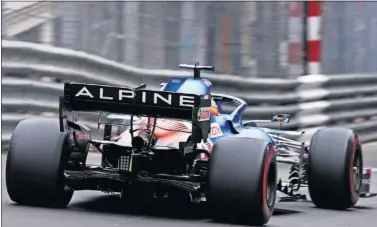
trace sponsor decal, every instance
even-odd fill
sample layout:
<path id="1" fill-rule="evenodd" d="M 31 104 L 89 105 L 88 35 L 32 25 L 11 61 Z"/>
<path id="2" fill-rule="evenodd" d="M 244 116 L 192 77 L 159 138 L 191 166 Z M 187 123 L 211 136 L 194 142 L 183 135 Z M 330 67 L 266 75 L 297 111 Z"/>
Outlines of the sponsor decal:
<path id="1" fill-rule="evenodd" d="M 211 138 L 215 138 L 218 137 L 223 136 L 223 135 L 220 125 L 217 123 L 212 123 L 211 126 L 210 136 Z"/>
<path id="2" fill-rule="evenodd" d="M 72 89 L 77 91 L 74 96 L 79 98 L 83 98 L 96 100 L 111 101 L 116 101 L 124 103 L 134 103 L 135 99 L 137 103 L 151 105 L 155 105 L 171 107 L 191 107 L 191 108 L 195 106 L 195 96 L 187 94 L 179 94 L 177 93 L 173 94 L 165 92 L 160 92 L 147 90 L 137 91 L 131 90 L 115 87 L 105 87 L 90 85 L 83 86 L 81 85 L 70 85 Z"/>
<path id="3" fill-rule="evenodd" d="M 210 119 L 211 108 L 209 107 L 203 107 L 199 109 L 198 112 L 198 121 L 206 121 Z"/>
<path id="4" fill-rule="evenodd" d="M 184 155 L 189 154 L 194 152 L 194 144 L 190 144 L 184 147 Z"/>

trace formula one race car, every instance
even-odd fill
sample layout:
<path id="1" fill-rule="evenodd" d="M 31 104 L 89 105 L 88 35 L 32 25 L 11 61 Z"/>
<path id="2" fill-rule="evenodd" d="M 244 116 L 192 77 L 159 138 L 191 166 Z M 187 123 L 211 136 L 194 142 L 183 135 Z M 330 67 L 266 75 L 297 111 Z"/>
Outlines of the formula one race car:
<path id="1" fill-rule="evenodd" d="M 248 105 L 244 100 L 228 95 L 211 93 L 212 82 L 200 77 L 200 70 L 213 70 L 213 67 L 194 64 L 180 67 L 194 69 L 194 78 L 172 78 L 159 90 L 146 90 L 145 84 L 135 88 L 76 83 L 65 83 L 63 96 L 59 98 L 59 120 L 41 118 L 22 120 L 15 129 L 10 144 L 6 167 L 6 182 L 9 196 L 15 203 L 55 207 L 64 207 L 68 205 L 75 190 L 100 190 L 106 192 L 118 192 L 128 207 L 137 207 L 154 200 L 165 200 L 176 201 L 187 198 L 190 203 L 206 202 L 210 207 L 211 217 L 214 221 L 243 223 L 261 225 L 267 223 L 273 213 L 278 190 L 295 199 L 304 199 L 297 191 L 303 186 L 308 186 L 311 199 L 316 206 L 324 208 L 345 209 L 355 205 L 360 196 L 367 196 L 369 192 L 368 181 L 362 181 L 363 176 L 370 177 L 370 170 L 363 175 L 363 160 L 361 146 L 357 134 L 350 129 L 338 128 L 322 128 L 315 133 L 309 145 L 296 139 L 303 133 L 258 127 L 259 121 L 243 122 L 242 115 Z M 89 129 L 77 121 L 77 111 L 100 111 L 98 125 L 104 125 L 103 139 L 93 139 Z M 289 181 L 285 183 L 278 179 L 277 161 L 292 164 Z M 88 152 L 93 148 L 102 153 L 101 166 L 86 164 Z M 270 122 L 275 122 L 279 125 L 289 122 L 291 116 L 283 114 L 272 114 Z M 234 111 L 226 115 L 221 108 L 227 104 L 235 104 Z M 124 128 L 114 137 L 112 130 L 120 125 Z M 123 121 L 123 115 L 129 115 L 128 126 Z"/>

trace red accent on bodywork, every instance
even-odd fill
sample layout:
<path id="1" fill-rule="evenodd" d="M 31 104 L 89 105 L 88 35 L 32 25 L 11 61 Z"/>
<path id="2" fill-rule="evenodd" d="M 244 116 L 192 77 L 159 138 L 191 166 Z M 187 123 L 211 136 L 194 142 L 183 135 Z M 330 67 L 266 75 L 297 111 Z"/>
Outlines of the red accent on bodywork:
<path id="1" fill-rule="evenodd" d="M 85 132 L 76 131 L 75 133 L 75 137 L 80 140 L 88 140 L 89 138 L 89 133 Z"/>
<path id="2" fill-rule="evenodd" d="M 182 133 L 178 131 L 186 131 L 189 132 L 189 128 L 182 122 L 176 120 L 162 119 L 158 119 L 157 121 L 157 125 L 159 126 L 170 130 L 166 130 L 156 127 L 155 130 L 155 136 L 159 139 L 167 139 L 165 138 L 176 136 Z M 146 129 L 147 127 L 146 123 L 148 119 L 143 119 L 139 125 L 139 129 Z M 151 118 L 149 122 L 151 123 L 149 124 L 153 124 L 155 119 Z M 171 130 L 177 130 L 177 131 L 169 131 Z"/>
<path id="3" fill-rule="evenodd" d="M 368 168 L 366 170 L 365 168 L 363 172 L 365 173 L 363 174 L 370 175 L 371 175 L 372 171 L 372 169 Z"/>

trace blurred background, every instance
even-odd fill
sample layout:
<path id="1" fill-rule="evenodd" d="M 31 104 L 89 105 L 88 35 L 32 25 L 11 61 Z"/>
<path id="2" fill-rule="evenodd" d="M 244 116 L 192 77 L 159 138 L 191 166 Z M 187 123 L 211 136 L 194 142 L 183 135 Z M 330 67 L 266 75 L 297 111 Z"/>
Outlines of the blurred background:
<path id="1" fill-rule="evenodd" d="M 206 74 L 213 84 L 214 91 L 233 95 L 243 99 L 250 105 L 244 114 L 244 119 L 269 119 L 272 113 L 286 113 L 291 115 L 292 122 L 285 128 L 294 129 L 315 130 L 326 125 L 338 125 L 351 128 L 360 133 L 363 141 L 377 141 L 377 2 L 345 1 L 341 2 L 315 1 L 321 7 L 316 18 L 310 17 L 302 2 L 263 1 L 223 2 L 110 2 L 56 2 L 43 1 L 25 2 L 2 1 L 2 122 L 3 128 L 2 141 L 8 141 L 14 128 L 20 120 L 43 115 L 56 118 L 58 110 L 57 97 L 61 95 L 64 81 L 70 81 L 135 86 L 145 82 L 149 88 L 158 88 L 158 84 L 174 76 L 191 76 L 190 72 L 177 71 L 179 63 L 191 64 L 195 61 L 208 65 L 214 65 L 216 75 Z M 319 66 L 317 70 L 308 71 L 308 41 L 310 37 L 315 37 L 320 44 L 314 52 L 318 53 L 315 64 Z M 98 115 L 81 115 L 95 129 Z M 323 75 L 302 76 L 319 73 Z"/>
<path id="2" fill-rule="evenodd" d="M 244 77 L 269 77 L 290 78 L 302 75 L 302 67 L 296 67 L 288 60 L 296 55 L 298 65 L 302 65 L 302 48 L 289 49 L 289 37 L 293 34 L 301 34 L 302 27 L 290 26 L 290 8 L 295 2 L 268 2 L 262 1 L 252 2 L 93 2 L 12 2 L 2 1 L 3 24 L 2 34 L 3 38 L 39 43 L 83 51 L 104 57 L 119 62 L 143 68 L 156 69 L 176 69 L 178 64 L 196 61 L 207 64 L 214 65 L 219 73 L 240 75 Z M 322 2 L 321 29 L 322 50 L 321 55 L 321 72 L 325 74 L 364 73 L 377 72 L 377 2 L 327 2 Z"/>
<path id="3" fill-rule="evenodd" d="M 190 64 L 197 63 L 215 66 L 215 73 L 202 73 L 213 84 L 211 92 L 237 96 L 249 104 L 242 116 L 244 120 L 270 120 L 273 113 L 289 114 L 292 120 L 280 129 L 304 131 L 300 141 L 309 141 L 315 131 L 326 126 L 350 128 L 357 133 L 363 146 L 365 167 L 377 167 L 377 1 L 310 1 L 320 5 L 319 15 L 308 17 L 309 13 L 302 1 L 198 1 L 194 2 L 174 1 L 169 2 L 155 1 L 100 1 L 75 2 L 71 0 L 61 1 L 3 1 L 1 3 L 2 20 L 1 81 L 1 138 L 2 152 L 7 152 L 13 132 L 20 121 L 32 118 L 45 117 L 57 120 L 59 116 L 59 97 L 63 95 L 64 82 L 71 81 L 85 83 L 135 87 L 145 82 L 149 89 L 159 89 L 160 83 L 179 76 L 192 78 L 192 71 L 179 70 L 178 65 L 182 63 Z M 149 226 L 152 221 L 155 226 L 194 226 L 192 222 L 204 227 L 208 222 L 200 208 L 199 215 L 183 215 L 169 215 L 169 221 L 165 223 L 164 217 L 126 215 L 123 208 L 115 209 L 118 198 L 111 196 L 109 200 L 87 192 L 74 195 L 74 202 L 65 215 L 60 209 L 49 210 L 41 209 L 33 211 L 11 204 L 5 192 L 2 197 L 4 212 L 4 227 L 35 227 L 51 226 L 51 222 L 63 227 L 90 226 Z M 305 226 L 340 226 L 334 223 L 356 221 L 341 226 L 351 226 L 362 218 L 360 227 L 376 212 L 377 200 L 369 200 L 346 212 L 335 212 L 317 211 L 310 205 L 300 203 L 296 208 L 290 203 L 274 215 L 271 226 L 300 226 L 305 220 Z M 104 126 L 98 127 L 99 113 L 78 112 L 78 120 L 90 128 L 93 138 L 104 138 Z M 271 122 L 257 126 L 279 128 L 279 124 Z M 310 50 L 307 39 L 320 45 Z M 113 128 L 113 136 L 127 127 Z M 320 225 L 315 225 L 311 218 L 319 219 Z M 279 168 L 284 175 L 288 177 L 288 170 Z M 297 171 L 291 168 L 290 177 L 294 177 Z M 376 183 L 373 179 L 372 192 L 376 191 Z M 234 110 L 234 104 L 230 109 L 223 108 L 228 113 Z M 377 218 L 369 220 L 377 227 Z M 95 216 L 84 215 L 91 210 Z M 309 70 L 309 65 L 318 67 L 314 70 Z M 38 176 L 30 172 L 26 177 Z M 2 155 L 4 168 L 6 158 Z M 35 133 L 42 129 L 46 126 L 42 125 Z M 364 145 L 374 141 L 372 146 Z M 330 145 L 329 153 L 333 151 Z"/>

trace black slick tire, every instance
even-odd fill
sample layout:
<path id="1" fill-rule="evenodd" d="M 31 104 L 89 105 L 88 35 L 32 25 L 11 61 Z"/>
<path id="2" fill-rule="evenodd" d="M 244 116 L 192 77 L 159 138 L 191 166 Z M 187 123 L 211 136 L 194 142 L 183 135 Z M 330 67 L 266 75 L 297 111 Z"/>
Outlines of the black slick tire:
<path id="1" fill-rule="evenodd" d="M 29 119 L 21 121 L 15 129 L 11 138 L 6 164 L 6 184 L 8 193 L 11 200 L 19 204 L 26 205 L 52 207 L 61 208 L 67 206 L 71 199 L 73 194 L 73 190 L 65 190 L 63 170 L 64 166 L 67 162 L 69 152 L 67 152 L 67 140 L 70 132 L 59 132 L 59 121 L 51 119 L 37 118 L 39 119 Z"/>
<path id="2" fill-rule="evenodd" d="M 208 184 L 208 200 L 210 209 L 212 213 L 212 220 L 216 222 L 227 222 L 240 224 L 257 225 L 263 225 L 268 222 L 274 210 L 277 192 L 277 175 L 276 154 L 274 148 L 267 141 L 256 139 L 236 137 L 222 138 L 215 143 L 209 165 Z"/>
<path id="3" fill-rule="evenodd" d="M 308 167 L 308 183 L 310 196 L 313 203 L 319 208 L 332 209 L 346 209 L 354 206 L 357 202 L 359 197 L 362 178 L 363 163 L 362 150 L 358 136 L 351 129 L 337 128 L 321 128 L 312 137 L 309 150 Z"/>

